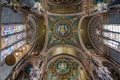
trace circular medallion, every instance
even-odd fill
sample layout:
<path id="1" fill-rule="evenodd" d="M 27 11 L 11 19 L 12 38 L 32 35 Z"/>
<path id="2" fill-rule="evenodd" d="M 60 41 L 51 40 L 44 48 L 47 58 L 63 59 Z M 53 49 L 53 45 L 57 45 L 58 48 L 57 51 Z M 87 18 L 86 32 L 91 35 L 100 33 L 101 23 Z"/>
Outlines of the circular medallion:
<path id="1" fill-rule="evenodd" d="M 58 63 L 57 61 L 55 65 L 56 71 L 58 74 L 65 74 L 69 72 L 70 68 L 70 64 L 68 62 L 64 61 L 58 61 Z"/>
<path id="2" fill-rule="evenodd" d="M 72 25 L 70 24 L 71 23 L 65 20 L 62 20 L 57 22 L 56 23 L 53 28 L 53 33 L 54 31 L 55 36 L 62 39 L 70 37 L 72 29 Z"/>
<path id="3" fill-rule="evenodd" d="M 13 66 L 16 62 L 16 57 L 15 56 L 11 54 L 12 55 L 7 55 L 5 59 L 6 64 L 9 66 Z"/>

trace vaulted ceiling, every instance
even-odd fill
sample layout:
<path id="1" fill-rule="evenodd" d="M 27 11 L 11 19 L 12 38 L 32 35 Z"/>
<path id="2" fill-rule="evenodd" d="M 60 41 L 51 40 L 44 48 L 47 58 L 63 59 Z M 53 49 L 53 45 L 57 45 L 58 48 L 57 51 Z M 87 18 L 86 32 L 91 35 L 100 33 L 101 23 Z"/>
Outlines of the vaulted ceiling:
<path id="1" fill-rule="evenodd" d="M 87 66 L 90 64 L 89 58 L 90 60 L 92 56 L 89 55 L 89 50 L 94 50 L 92 49 L 103 51 L 103 47 L 102 40 L 100 40 L 98 34 L 103 34 L 101 33 L 97 32 L 101 30 L 101 27 L 103 23 L 103 19 L 102 15 L 92 15 L 88 14 L 88 12 L 87 8 L 88 8 L 86 0 L 42 0 L 42 1 L 41 5 L 45 5 L 43 7 L 44 9 L 40 12 L 42 13 L 38 13 L 34 14 L 33 12 L 30 13 L 34 16 L 35 20 L 33 24 L 36 24 L 35 35 L 33 35 L 35 39 L 36 40 L 32 42 L 35 42 L 33 50 L 33 52 L 38 52 L 37 55 L 31 54 L 25 61 L 35 61 L 40 60 L 38 58 L 42 56 L 42 59 L 44 56 L 44 69 L 46 69 L 42 72 L 48 76 L 44 76 L 49 80 L 87 80 L 87 76 L 89 76 L 89 71 L 90 67 Z M 24 63 L 20 65 L 24 65 L 23 66 L 27 63 L 22 62 Z M 32 34 L 28 35 L 31 36 Z M 32 59 L 31 57 L 32 55 Z"/>
<path id="2" fill-rule="evenodd" d="M 62 14 L 60 13 L 65 14 L 69 13 L 67 14 L 74 13 L 82 12 L 82 8 L 83 0 L 47 0 L 46 4 L 47 2 L 47 8 L 48 12 Z"/>

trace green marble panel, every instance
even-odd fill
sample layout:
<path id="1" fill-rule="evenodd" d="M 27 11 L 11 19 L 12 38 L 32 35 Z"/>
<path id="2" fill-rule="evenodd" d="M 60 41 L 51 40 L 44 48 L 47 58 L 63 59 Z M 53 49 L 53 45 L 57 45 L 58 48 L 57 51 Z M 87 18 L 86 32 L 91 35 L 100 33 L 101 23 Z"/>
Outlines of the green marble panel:
<path id="1" fill-rule="evenodd" d="M 76 16 L 65 16 L 66 19 L 72 19 Z"/>
<path id="2" fill-rule="evenodd" d="M 48 17 L 48 26 L 50 30 L 52 30 L 53 24 L 53 23 Z"/>
<path id="3" fill-rule="evenodd" d="M 75 18 L 75 16 L 52 16 L 52 18 L 57 19 L 62 19 L 62 17 L 64 17 L 66 19 L 71 19 Z"/>
<path id="4" fill-rule="evenodd" d="M 52 38 L 52 32 L 50 32 L 52 31 L 48 32 L 48 44 L 49 44 Z"/>
<path id="5" fill-rule="evenodd" d="M 74 32 L 74 36 L 75 40 L 79 43 L 79 37 L 78 32 Z"/>
<path id="6" fill-rule="evenodd" d="M 69 40 L 67 40 L 67 42 L 66 40 L 64 44 L 69 45 L 70 45 L 74 46 L 79 47 L 79 44 Z"/>
<path id="7" fill-rule="evenodd" d="M 51 16 L 56 19 L 61 19 L 63 17 L 61 16 Z"/>
<path id="8" fill-rule="evenodd" d="M 57 40 L 55 41 L 47 46 L 49 47 L 47 48 L 50 48 L 57 45 L 61 45 L 62 43 L 62 41 L 61 40 Z"/>
<path id="9" fill-rule="evenodd" d="M 78 19 L 74 21 L 74 25 L 72 26 L 74 26 L 74 30 L 78 30 L 78 28 L 79 24 L 78 26 L 79 22 L 80 19 Z"/>

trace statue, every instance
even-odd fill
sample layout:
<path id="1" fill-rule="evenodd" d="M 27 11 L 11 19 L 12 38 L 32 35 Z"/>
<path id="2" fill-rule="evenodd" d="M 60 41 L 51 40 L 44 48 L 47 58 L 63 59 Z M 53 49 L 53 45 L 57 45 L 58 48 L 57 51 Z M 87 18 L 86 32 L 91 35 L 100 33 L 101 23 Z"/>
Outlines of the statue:
<path id="1" fill-rule="evenodd" d="M 39 80 L 40 78 L 40 69 L 38 68 L 32 68 L 30 74 L 30 80 Z"/>
<path id="2" fill-rule="evenodd" d="M 107 67 L 99 66 L 96 72 L 97 72 L 99 77 L 103 80 L 113 80 L 111 76 L 109 75 L 112 74 L 108 71 Z"/>

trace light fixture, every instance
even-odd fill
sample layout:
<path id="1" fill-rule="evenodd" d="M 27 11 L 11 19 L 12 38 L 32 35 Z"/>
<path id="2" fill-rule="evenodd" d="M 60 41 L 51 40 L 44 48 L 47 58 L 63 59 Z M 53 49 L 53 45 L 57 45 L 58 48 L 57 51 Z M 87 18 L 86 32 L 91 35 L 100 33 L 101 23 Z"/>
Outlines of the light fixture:
<path id="1" fill-rule="evenodd" d="M 23 50 L 25 50 L 25 47 L 22 47 Z"/>
<path id="2" fill-rule="evenodd" d="M 16 57 L 19 57 L 19 53 L 17 51 L 15 54 Z"/>

